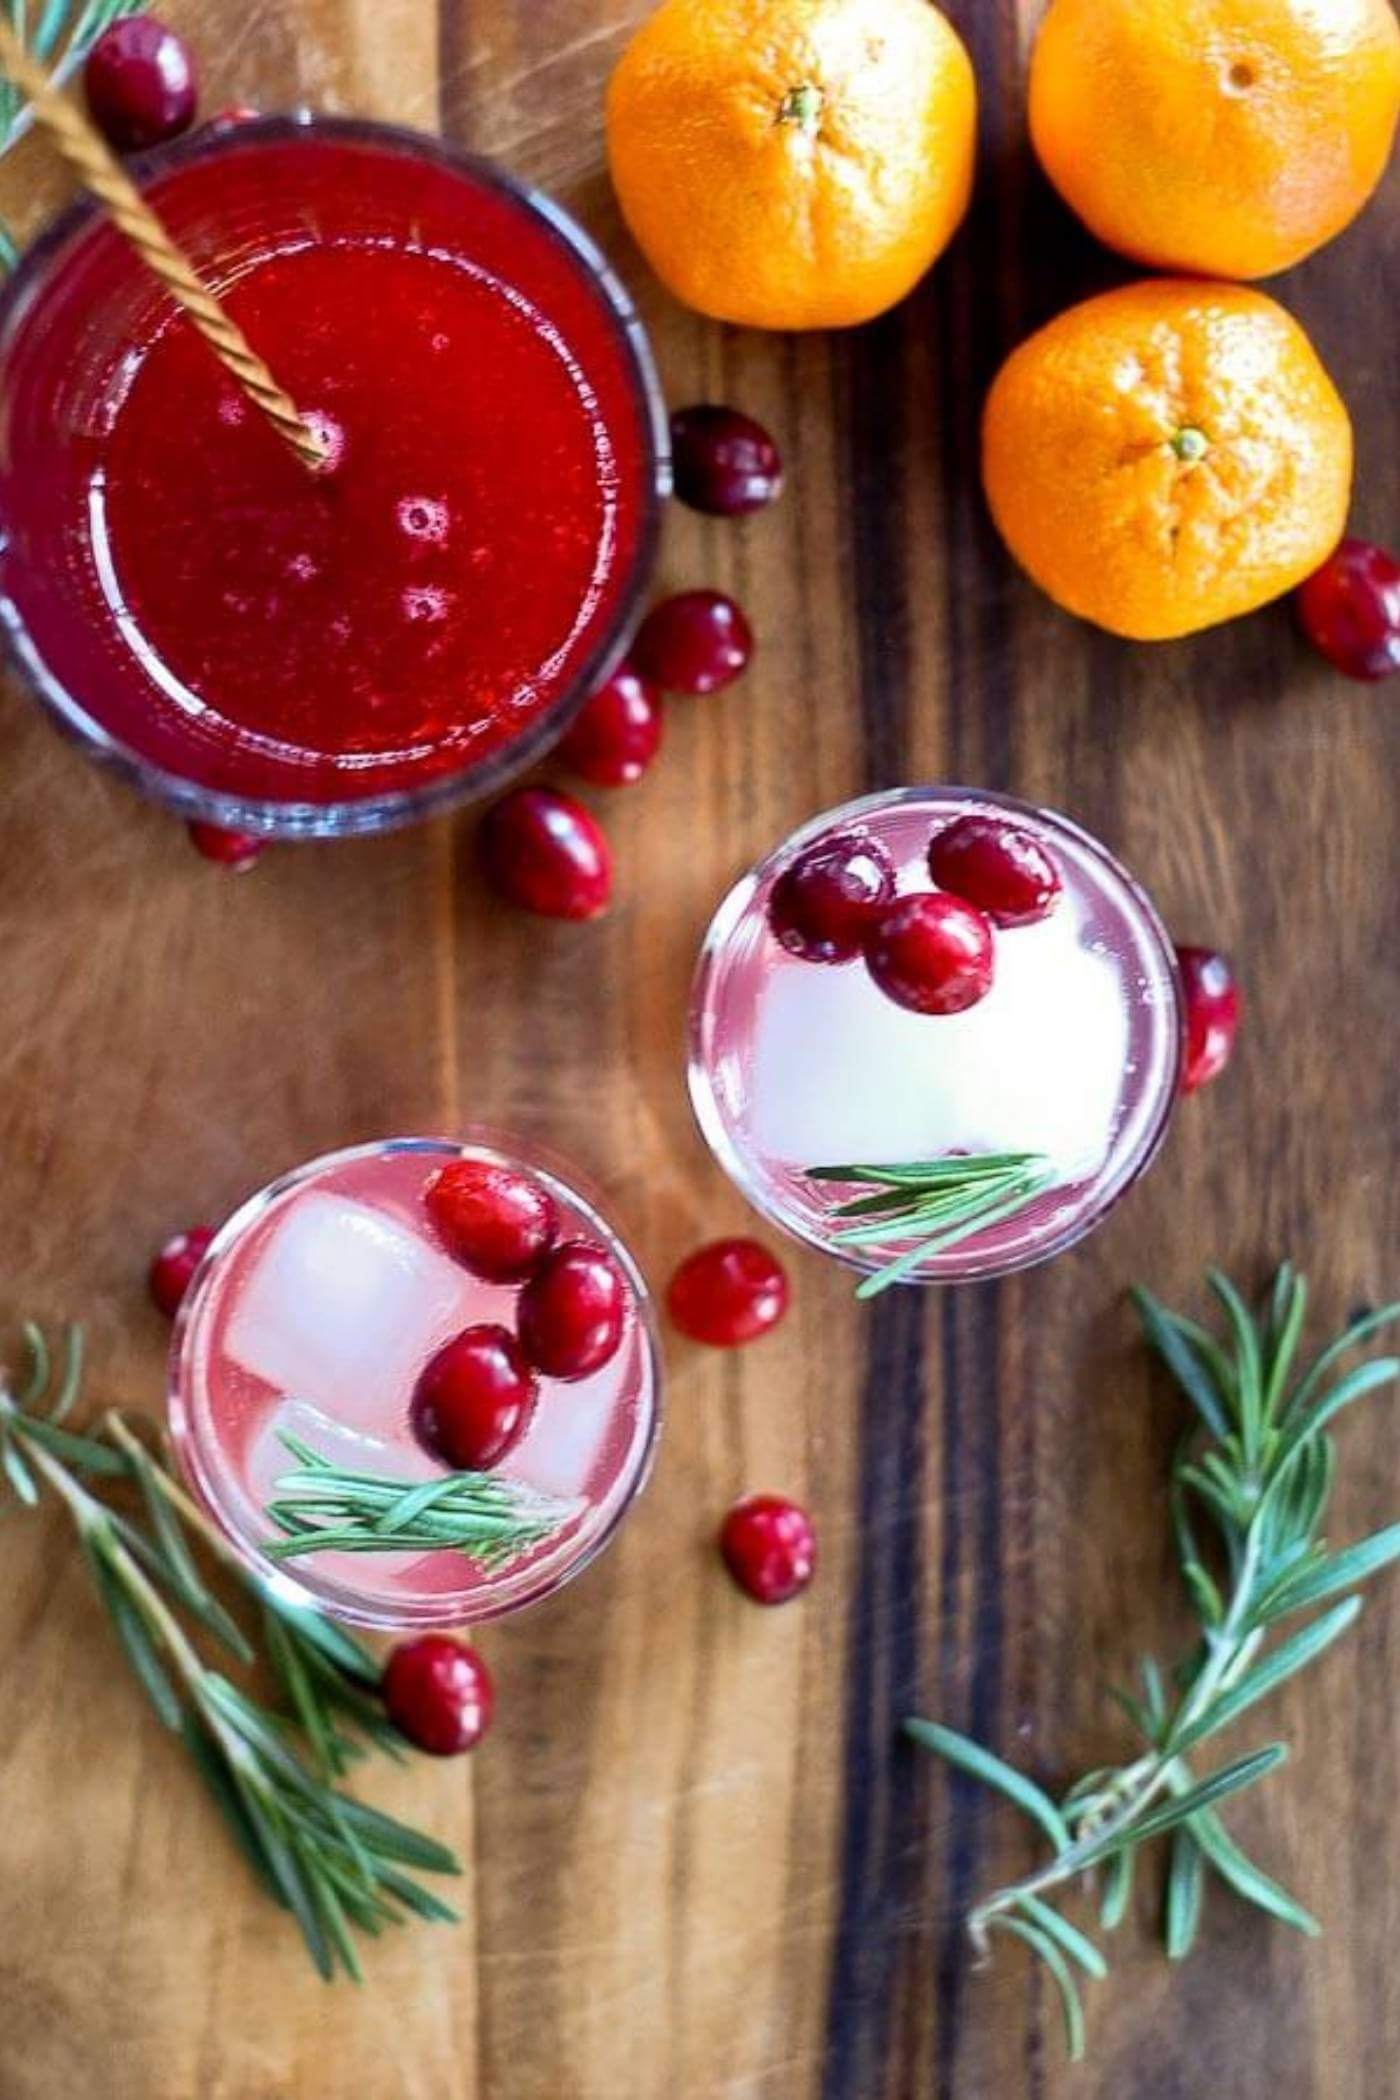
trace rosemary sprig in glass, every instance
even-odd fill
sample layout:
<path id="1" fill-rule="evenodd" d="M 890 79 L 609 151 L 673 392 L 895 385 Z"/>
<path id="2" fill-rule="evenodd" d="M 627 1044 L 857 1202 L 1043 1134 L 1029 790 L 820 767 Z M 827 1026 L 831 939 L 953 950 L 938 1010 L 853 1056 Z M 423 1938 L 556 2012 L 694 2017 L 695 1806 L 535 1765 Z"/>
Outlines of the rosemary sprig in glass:
<path id="1" fill-rule="evenodd" d="M 1225 1341 L 1139 1290 L 1134 1294 L 1147 1337 L 1196 1411 L 1173 1463 L 1170 1493 L 1172 1531 L 1186 1591 L 1200 1628 L 1198 1642 L 1166 1679 L 1150 1657 L 1141 1666 L 1141 1691 L 1114 1693 L 1145 1748 L 1124 1766 L 1087 1773 L 1058 1800 L 978 1744 L 948 1728 L 917 1718 L 903 1724 L 913 1739 L 1013 1801 L 1037 1826 L 1052 1847 L 1049 1861 L 1020 1882 L 993 1892 L 973 1906 L 966 1923 L 980 1953 L 996 1931 L 1021 1939 L 1044 1963 L 1061 1995 L 1071 2056 L 1083 2054 L 1084 2024 L 1077 1972 L 1097 1979 L 1107 1973 L 1102 1952 L 1051 1902 L 1089 1873 L 1100 1876 L 1099 1924 L 1110 1931 L 1125 1914 L 1139 1849 L 1153 1837 L 1171 1838 L 1163 1921 L 1167 1954 L 1182 1959 L 1195 1940 L 1206 1882 L 1212 1873 L 1271 1916 L 1309 1935 L 1320 1929 L 1303 1907 L 1239 1848 L 1217 1813 L 1216 1803 L 1274 1770 L 1287 1753 L 1278 1742 L 1198 1776 L 1190 1760 L 1206 1741 L 1315 1659 L 1354 1623 L 1361 1609 L 1360 1584 L 1400 1555 L 1400 1522 L 1336 1551 L 1321 1536 L 1336 1465 L 1329 1425 L 1344 1408 L 1400 1376 L 1400 1358 L 1375 1358 L 1336 1376 L 1339 1359 L 1400 1315 L 1397 1303 L 1356 1319 L 1299 1374 L 1294 1368 L 1306 1310 L 1306 1282 L 1285 1264 L 1256 1320 L 1226 1277 L 1211 1271 L 1208 1281 L 1225 1317 Z M 1282 1622 L 1320 1604 L 1327 1608 L 1279 1636 Z"/>
<path id="2" fill-rule="evenodd" d="M 66 1508 L 95 1586 L 136 1676 L 163 1723 L 182 1736 L 196 1768 L 261 1883 L 296 1919 L 319 1973 L 361 1975 L 352 1932 L 372 1935 L 411 1916 L 447 1921 L 455 1915 L 408 1870 L 455 1875 L 459 1866 L 447 1848 L 340 1792 L 330 1781 L 371 1742 L 389 1748 L 390 1729 L 368 1694 L 378 1674 L 372 1655 L 342 1631 L 281 1597 L 242 1565 L 121 1418 L 108 1416 L 103 1437 L 75 1433 L 64 1425 L 82 1381 L 81 1336 L 73 1330 L 57 1380 L 43 1335 L 29 1326 L 29 1376 L 18 1394 L 0 1380 L 0 1466 L 19 1501 L 33 1506 L 46 1488 Z M 256 1647 L 206 1584 L 191 1547 L 191 1532 L 203 1537 L 258 1602 L 267 1657 L 290 1700 L 292 1717 L 267 1709 L 202 1659 L 192 1636 L 200 1629 L 238 1663 L 256 1660 Z M 143 1504 L 144 1523 L 98 1496 L 89 1482 L 133 1484 Z"/>
<path id="3" fill-rule="evenodd" d="M 553 1533 L 574 1514 L 575 1504 L 540 1494 L 520 1484 L 486 1472 L 456 1471 L 426 1480 L 356 1471 L 336 1465 L 296 1437 L 283 1433 L 280 1439 L 298 1465 L 280 1478 L 265 1514 L 287 1536 L 268 1542 L 263 1549 L 270 1559 L 284 1561 L 325 1550 L 368 1553 L 459 1549 L 488 1569 L 507 1564 Z"/>
<path id="4" fill-rule="evenodd" d="M 833 1217 L 852 1221 L 831 1235 L 834 1246 L 871 1251 L 912 1242 L 862 1282 L 856 1296 L 867 1300 L 918 1271 L 930 1258 L 1022 1211 L 1064 1178 L 1049 1159 L 1032 1151 L 955 1157 L 897 1165 L 840 1165 L 805 1169 L 807 1180 L 862 1186 L 868 1193 L 835 1207 Z"/>

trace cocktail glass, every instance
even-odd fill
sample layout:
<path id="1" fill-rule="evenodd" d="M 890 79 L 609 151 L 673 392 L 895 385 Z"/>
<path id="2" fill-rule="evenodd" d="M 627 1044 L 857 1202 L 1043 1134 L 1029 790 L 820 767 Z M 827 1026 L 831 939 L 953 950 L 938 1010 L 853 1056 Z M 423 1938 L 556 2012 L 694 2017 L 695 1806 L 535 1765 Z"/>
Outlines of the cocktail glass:
<path id="1" fill-rule="evenodd" d="M 917 1261 L 904 1281 L 950 1283 L 1000 1275 L 1050 1258 L 1088 1233 L 1150 1162 L 1164 1136 L 1177 1090 L 1182 1048 L 1181 998 L 1172 946 L 1147 896 L 1098 842 L 1062 816 L 983 791 L 929 786 L 874 795 L 814 818 L 737 883 L 718 909 L 702 948 L 691 1000 L 689 1079 L 694 1112 L 717 1160 L 752 1204 L 781 1229 L 872 1277 L 912 1250 L 911 1236 L 849 1241 L 873 1222 L 837 1213 L 880 1192 L 881 1184 L 813 1177 L 818 1166 L 881 1166 L 1025 1153 L 1044 1161 L 1044 1188 L 1005 1216 Z M 1051 855 L 1064 887 L 1056 908 L 1041 924 L 997 929 L 994 987 L 968 1012 L 934 1016 L 904 1010 L 881 991 L 859 958 L 836 965 L 799 960 L 780 945 L 768 921 L 773 885 L 805 850 L 832 835 L 859 832 L 883 845 L 894 863 L 900 893 L 932 888 L 926 853 L 937 830 L 968 814 L 997 817 L 1031 834 Z"/>
<path id="2" fill-rule="evenodd" d="M 243 1557 L 292 1593 L 354 1624 L 390 1630 L 453 1625 L 495 1617 L 547 1596 L 577 1574 L 604 1547 L 646 1479 L 659 1421 L 662 1365 L 646 1286 L 628 1250 L 588 1196 L 539 1155 L 477 1137 L 464 1144 L 412 1137 L 362 1145 L 314 1160 L 249 1198 L 220 1230 L 196 1274 L 178 1317 L 172 1345 L 169 1408 L 173 1443 L 182 1469 Z M 427 1360 L 464 1328 L 482 1322 L 512 1325 L 518 1291 L 480 1280 L 446 1253 L 423 1206 L 424 1187 L 444 1163 L 464 1157 L 507 1165 L 533 1176 L 555 1199 L 563 1238 L 585 1240 L 608 1251 L 622 1272 L 631 1298 L 622 1343 L 601 1370 L 573 1382 L 542 1379 L 529 1427 L 490 1476 L 543 1502 L 550 1523 L 545 1536 L 502 1565 L 483 1566 L 458 1549 L 392 1553 L 325 1550 L 280 1563 L 266 1549 L 283 1534 L 265 1512 L 298 1459 L 282 1439 L 290 1436 L 340 1468 L 415 1481 L 440 1479 L 448 1470 L 419 1443 L 409 1416 L 415 1385 Z"/>

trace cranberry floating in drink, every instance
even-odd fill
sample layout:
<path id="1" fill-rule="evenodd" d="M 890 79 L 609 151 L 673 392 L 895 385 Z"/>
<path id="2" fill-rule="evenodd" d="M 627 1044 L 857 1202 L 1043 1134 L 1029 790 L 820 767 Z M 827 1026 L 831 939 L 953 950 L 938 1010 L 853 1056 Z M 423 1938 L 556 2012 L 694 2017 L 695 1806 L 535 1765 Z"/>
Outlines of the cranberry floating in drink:
<path id="1" fill-rule="evenodd" d="M 391 128 L 336 120 L 268 119 L 205 130 L 141 164 L 142 188 L 329 451 L 313 474 L 287 450 L 115 231 L 87 204 L 72 209 L 28 255 L 0 301 L 0 373 L 9 437 L 0 466 L 0 613 L 38 695 L 88 746 L 186 814 L 239 831 L 318 834 L 374 830 L 495 787 L 557 737 L 619 658 L 651 562 L 667 443 L 649 354 L 629 302 L 597 251 L 554 205 L 441 143 Z"/>
<path id="2" fill-rule="evenodd" d="M 219 1233 L 179 1318 L 172 1353 L 171 1423 L 180 1463 L 240 1550 L 327 1610 L 360 1624 L 390 1629 L 447 1626 L 503 1614 L 548 1593 L 575 1574 L 605 1543 L 644 1480 L 658 1423 L 660 1366 L 646 1288 L 626 1249 L 589 1201 L 548 1166 L 487 1144 L 411 1139 L 367 1145 L 316 1160 L 251 1199 Z M 545 1362 L 531 1293 L 577 1248 L 608 1278 L 607 1337 L 591 1332 L 587 1361 Z M 505 1276 L 497 1259 L 481 1262 L 483 1211 L 446 1204 L 443 1191 L 478 1167 L 478 1193 L 510 1191 L 516 1221 L 526 1186 L 538 1192 L 558 1246 Z"/>
<path id="3" fill-rule="evenodd" d="M 1064 818 L 974 790 L 928 787 L 877 795 L 817 818 L 738 883 L 717 912 L 702 952 L 692 997 L 690 1087 L 700 1125 L 719 1162 L 758 1209 L 786 1231 L 865 1272 L 863 1296 L 896 1281 L 944 1283 L 1002 1274 L 1047 1258 L 1087 1233 L 1152 1158 L 1168 1123 L 1182 1057 L 1181 997 L 1172 948 L 1147 898 L 1100 845 Z M 841 907 L 837 941 L 827 921 Z"/>

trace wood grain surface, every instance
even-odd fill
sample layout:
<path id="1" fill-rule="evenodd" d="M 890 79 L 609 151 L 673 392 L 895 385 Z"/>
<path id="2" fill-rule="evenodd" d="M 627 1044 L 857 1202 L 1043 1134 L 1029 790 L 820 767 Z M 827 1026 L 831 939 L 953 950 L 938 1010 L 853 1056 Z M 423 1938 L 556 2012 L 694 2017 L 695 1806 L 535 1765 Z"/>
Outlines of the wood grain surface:
<path id="1" fill-rule="evenodd" d="M 977 1733 L 1054 1780 L 1120 1748 L 1103 1681 L 1183 1634 L 1165 1534 L 1164 1480 L 1177 1410 L 1138 1349 L 1122 1293 L 1135 1277 L 1188 1302 L 1209 1258 L 1254 1281 L 1285 1251 L 1310 1270 L 1325 1320 L 1400 1284 L 1394 1023 L 1399 992 L 1396 694 L 1344 686 L 1303 649 L 1282 607 L 1180 646 L 1125 647 L 1061 616 L 1009 567 L 977 494 L 975 412 L 998 357 L 1038 319 L 1124 273 L 1053 202 L 1024 149 L 1024 57 L 1034 6 L 957 0 L 982 92 L 980 178 L 969 224 L 923 289 L 893 317 L 843 338 L 765 338 L 704 325 L 665 298 L 623 236 L 602 166 L 599 92 L 641 0 L 207 0 L 170 0 L 204 57 L 206 100 L 358 110 L 442 129 L 557 191 L 616 255 L 653 328 L 670 400 L 732 399 L 775 429 L 792 471 L 788 499 L 743 528 L 672 516 L 661 580 L 729 587 L 750 607 L 762 644 L 752 675 L 723 699 L 673 707 L 665 757 L 642 789 L 607 800 L 622 901 L 592 929 L 531 923 L 486 906 L 472 871 L 470 816 L 377 842 L 279 851 L 240 881 L 195 861 L 176 823 L 95 774 L 8 685 L 0 699 L 0 1119 L 6 1308 L 89 1322 L 97 1394 L 159 1409 L 164 1335 L 141 1284 L 152 1244 L 318 1150 L 379 1133 L 487 1122 L 547 1137 L 607 1189 L 650 1273 L 746 1215 L 691 1129 L 680 1065 L 686 984 L 700 931 L 726 882 L 800 819 L 865 787 L 950 778 L 1011 790 L 1069 811 L 1124 855 L 1179 934 L 1236 950 L 1249 998 L 1241 1057 L 1218 1089 L 1186 1105 L 1158 1166 L 1088 1245 L 1022 1280 L 948 1294 L 896 1293 L 862 1315 L 841 1272 L 795 1254 L 796 1309 L 780 1335 L 742 1357 L 672 1349 L 667 1424 L 656 1478 L 611 1553 L 576 1586 L 482 1641 L 500 1688 L 498 1729 L 472 1762 L 379 1775 L 376 1798 L 455 1842 L 470 1863 L 458 1929 L 413 1929 L 373 1949 L 363 1990 L 319 1986 L 127 1680 L 59 1519 L 15 1513 L 0 1532 L 0 2100 L 931 2100 L 1391 2100 L 1400 2059 L 1400 1587 L 1381 1588 L 1355 1636 L 1277 1703 L 1294 1762 L 1238 1808 L 1236 1827 L 1328 1923 L 1307 1945 L 1212 1889 L 1200 1951 L 1176 1972 L 1157 1953 L 1147 1887 L 1091 2002 L 1091 2062 L 1070 2073 L 1045 1988 L 1012 1952 L 975 1973 L 956 1924 L 970 1895 L 1031 1857 L 1019 1820 L 898 1743 L 894 1720 L 913 1706 Z M 1361 445 L 1354 529 L 1397 540 L 1399 183 L 1354 228 L 1276 288 L 1310 329 L 1352 408 Z M 816 1511 L 824 1567 L 802 1605 L 761 1614 L 724 1582 L 710 1540 L 729 1499 L 755 1487 L 793 1492 Z M 1400 1515 L 1400 1418 L 1386 1401 L 1345 1428 L 1339 1536 Z M 62 186 L 33 143 L 6 168 L 0 205 L 27 229 Z"/>

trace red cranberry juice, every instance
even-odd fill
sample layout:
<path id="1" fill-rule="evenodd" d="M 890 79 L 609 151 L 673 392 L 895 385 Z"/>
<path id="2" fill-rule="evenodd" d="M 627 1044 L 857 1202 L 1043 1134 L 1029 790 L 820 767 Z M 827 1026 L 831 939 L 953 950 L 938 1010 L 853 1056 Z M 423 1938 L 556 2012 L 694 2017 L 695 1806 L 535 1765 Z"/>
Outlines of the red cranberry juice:
<path id="1" fill-rule="evenodd" d="M 330 443 L 326 467 L 311 474 L 243 396 L 184 317 L 126 279 L 135 268 L 100 226 L 84 235 L 75 264 L 58 274 L 44 334 L 51 355 L 73 334 L 70 380 L 25 339 L 10 356 L 11 459 L 0 465 L 0 498 L 25 561 L 10 586 L 31 639 L 70 695 L 141 756 L 197 785 L 271 800 L 331 803 L 405 789 L 469 768 L 528 734 L 562 698 L 590 682 L 621 634 L 647 541 L 656 468 L 641 368 L 626 326 L 592 266 L 549 221 L 484 174 L 413 144 L 355 144 L 316 129 L 287 141 L 231 140 L 155 181 L 151 192 L 284 388 Z"/>
<path id="2" fill-rule="evenodd" d="M 303 248 L 265 261 L 230 290 L 226 304 L 331 448 L 325 469 L 311 475 L 252 407 L 184 320 L 173 320 L 145 355 L 115 423 L 103 478 L 102 516 L 130 636 L 177 705 L 212 711 L 227 734 L 338 761 L 450 762 L 499 744 L 555 696 L 576 666 L 614 562 L 617 469 L 582 376 L 543 318 L 458 262 L 388 248 L 340 245 Z"/>

